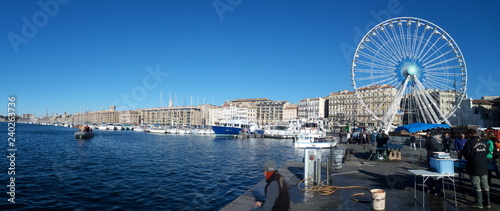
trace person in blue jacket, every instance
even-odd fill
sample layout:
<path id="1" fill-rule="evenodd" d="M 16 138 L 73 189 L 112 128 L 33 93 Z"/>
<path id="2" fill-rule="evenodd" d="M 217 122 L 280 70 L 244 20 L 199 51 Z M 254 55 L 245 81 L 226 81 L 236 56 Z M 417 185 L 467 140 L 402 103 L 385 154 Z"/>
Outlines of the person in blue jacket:
<path id="1" fill-rule="evenodd" d="M 454 143 L 455 149 L 457 153 L 458 157 L 458 159 L 462 159 L 463 155 L 463 153 L 462 152 L 466 142 L 467 142 L 467 139 L 466 139 L 464 134 L 462 133 L 455 139 Z"/>

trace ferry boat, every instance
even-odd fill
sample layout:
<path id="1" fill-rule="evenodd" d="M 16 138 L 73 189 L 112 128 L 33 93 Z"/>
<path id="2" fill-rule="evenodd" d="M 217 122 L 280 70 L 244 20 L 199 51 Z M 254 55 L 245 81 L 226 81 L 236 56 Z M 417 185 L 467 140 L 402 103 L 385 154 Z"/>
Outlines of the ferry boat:
<path id="1" fill-rule="evenodd" d="M 324 125 L 323 120 L 319 120 L 309 120 L 302 123 L 299 132 L 298 136 L 295 137 L 294 146 L 296 148 L 316 147 L 323 148 L 330 148 L 336 146 L 337 141 L 326 141 L 326 130 L 324 129 Z"/>
<path id="2" fill-rule="evenodd" d="M 222 121 L 219 125 L 213 126 L 212 125 L 212 130 L 213 130 L 216 136 L 231 136 L 238 135 L 242 133 L 257 134 L 255 133 L 262 134 L 264 133 L 264 131 L 259 129 L 258 125 L 255 123 L 251 123 L 244 117 L 234 117 L 230 120 L 228 120 Z"/>

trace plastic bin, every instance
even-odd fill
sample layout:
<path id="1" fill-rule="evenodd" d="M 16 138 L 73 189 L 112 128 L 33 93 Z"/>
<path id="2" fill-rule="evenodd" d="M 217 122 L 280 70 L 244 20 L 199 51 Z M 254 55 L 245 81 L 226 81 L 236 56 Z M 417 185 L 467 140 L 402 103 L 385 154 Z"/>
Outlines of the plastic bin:
<path id="1" fill-rule="evenodd" d="M 455 159 L 439 159 L 431 158 L 430 162 L 430 166 L 435 169 L 438 173 L 443 174 L 454 174 L 454 163 Z"/>

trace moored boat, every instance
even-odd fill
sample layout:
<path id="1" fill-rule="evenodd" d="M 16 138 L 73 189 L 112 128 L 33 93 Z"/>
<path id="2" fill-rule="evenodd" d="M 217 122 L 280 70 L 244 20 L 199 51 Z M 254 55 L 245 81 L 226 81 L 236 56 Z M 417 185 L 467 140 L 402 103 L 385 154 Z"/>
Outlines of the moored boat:
<path id="1" fill-rule="evenodd" d="M 330 148 L 336 146 L 337 142 L 336 140 L 328 141 L 326 139 L 326 130 L 324 129 L 324 125 L 322 120 L 310 120 L 301 124 L 301 128 L 300 128 L 298 136 L 295 137 L 294 143 L 294 147 L 297 148 L 315 147 L 324 148 Z"/>
<path id="2" fill-rule="evenodd" d="M 94 137 L 94 134 L 90 132 L 78 131 L 74 133 L 75 138 L 78 139 L 90 139 Z"/>
<path id="3" fill-rule="evenodd" d="M 263 134 L 264 132 L 265 131 L 259 129 L 258 125 L 255 123 L 250 123 L 246 118 L 242 117 L 232 117 L 234 118 L 230 120 L 222 121 L 219 125 L 213 126 L 212 125 L 212 129 L 216 136 L 231 136 L 238 135 L 242 133 L 243 133 L 256 134 L 254 133 Z"/>

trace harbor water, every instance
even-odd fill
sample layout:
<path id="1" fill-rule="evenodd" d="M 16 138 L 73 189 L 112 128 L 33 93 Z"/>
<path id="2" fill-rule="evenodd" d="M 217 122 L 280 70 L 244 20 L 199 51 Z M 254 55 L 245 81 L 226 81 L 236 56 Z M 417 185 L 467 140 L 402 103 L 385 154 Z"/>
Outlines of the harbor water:
<path id="1" fill-rule="evenodd" d="M 9 159 L 4 156 L 0 161 L 3 171 L 2 176 L 3 198 L 0 204 L 0 210 L 15 208 L 22 210 L 54 209 L 79 210 L 219 210 L 257 183 L 262 180 L 261 165 L 266 159 L 275 160 L 280 166 L 289 161 L 302 161 L 303 150 L 294 150 L 292 140 L 255 138 L 241 139 L 196 135 L 168 135 L 129 131 L 108 131 L 94 130 L 95 137 L 89 140 L 76 140 L 73 135 L 76 129 L 52 126 L 17 124 L 15 133 L 17 150 L 15 168 L 16 193 L 15 204 L 8 202 L 8 176 Z M 7 156 L 7 123 L 0 123 L 0 136 L 3 141 L 0 148 Z"/>

